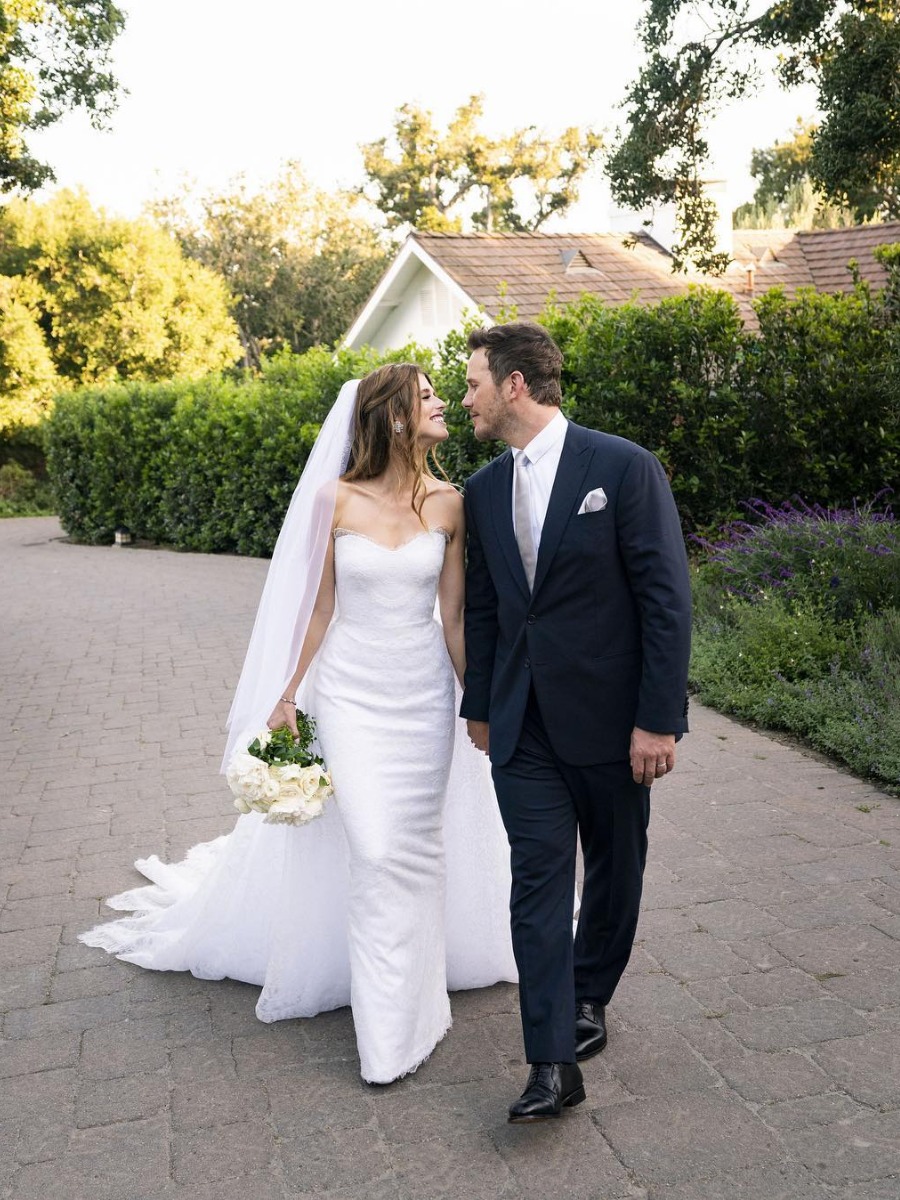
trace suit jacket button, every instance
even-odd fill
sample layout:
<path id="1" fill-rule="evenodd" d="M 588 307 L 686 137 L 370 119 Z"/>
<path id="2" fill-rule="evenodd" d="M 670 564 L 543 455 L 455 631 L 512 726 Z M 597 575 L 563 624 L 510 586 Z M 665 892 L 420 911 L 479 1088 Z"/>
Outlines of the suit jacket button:
<path id="1" fill-rule="evenodd" d="M 530 669 L 531 665 L 531 661 L 529 657 L 524 660 L 524 665 L 526 669 Z"/>
<path id="2" fill-rule="evenodd" d="M 527 616 L 527 625 L 533 625 L 536 621 L 536 616 L 532 613 Z"/>

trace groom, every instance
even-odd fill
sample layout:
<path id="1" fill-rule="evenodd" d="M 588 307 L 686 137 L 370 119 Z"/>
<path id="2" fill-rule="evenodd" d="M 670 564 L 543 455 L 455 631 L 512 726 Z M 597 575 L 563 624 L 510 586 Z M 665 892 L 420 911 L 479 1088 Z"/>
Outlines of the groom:
<path id="1" fill-rule="evenodd" d="M 524 1093 L 509 1109 L 511 1123 L 548 1119 L 586 1098 L 578 1063 L 606 1046 L 605 1008 L 628 961 L 636 930 L 647 844 L 650 785 L 674 769 L 676 740 L 687 728 L 686 684 L 690 634 L 690 590 L 683 538 L 668 482 L 657 458 L 632 442 L 569 423 L 560 411 L 562 354 L 545 329 L 533 323 L 516 322 L 470 333 L 465 405 L 479 440 L 502 439 L 510 448 L 468 480 L 465 497 L 468 533 L 465 688 L 461 710 L 472 742 L 491 757 L 494 783 L 512 854 L 511 916 L 526 1056 L 531 1068 Z M 572 933 L 577 836 L 584 856 L 584 891 L 573 945 Z"/>

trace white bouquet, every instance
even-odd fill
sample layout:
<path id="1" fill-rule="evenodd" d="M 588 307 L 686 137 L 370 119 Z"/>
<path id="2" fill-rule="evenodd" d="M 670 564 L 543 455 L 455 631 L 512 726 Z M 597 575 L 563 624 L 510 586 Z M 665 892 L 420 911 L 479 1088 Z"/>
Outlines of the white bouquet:
<path id="1" fill-rule="evenodd" d="M 254 737 L 245 750 L 236 750 L 227 766 L 226 779 L 235 798 L 235 807 L 242 813 L 263 812 L 267 823 L 305 824 L 322 814 L 325 800 L 333 794 L 331 780 L 323 760 L 310 751 L 315 731 L 314 721 L 297 709 L 299 738 L 295 740 L 287 726 L 272 731 L 267 728 Z"/>

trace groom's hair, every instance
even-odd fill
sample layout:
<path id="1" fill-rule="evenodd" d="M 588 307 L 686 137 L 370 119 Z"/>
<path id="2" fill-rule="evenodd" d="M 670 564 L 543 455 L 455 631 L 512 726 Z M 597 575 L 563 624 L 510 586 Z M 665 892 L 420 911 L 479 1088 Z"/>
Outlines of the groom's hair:
<path id="1" fill-rule="evenodd" d="M 560 380 L 563 354 L 546 329 L 536 323 L 521 321 L 472 330 L 468 336 L 468 347 L 471 352 L 484 348 L 493 382 L 498 387 L 514 370 L 521 373 L 532 397 L 539 405 L 560 406 L 562 399 Z"/>

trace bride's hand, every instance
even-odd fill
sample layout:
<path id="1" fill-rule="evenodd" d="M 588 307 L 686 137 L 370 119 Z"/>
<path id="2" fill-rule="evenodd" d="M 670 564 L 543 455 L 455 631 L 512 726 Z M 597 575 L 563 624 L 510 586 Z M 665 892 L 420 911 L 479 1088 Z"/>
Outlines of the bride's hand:
<path id="1" fill-rule="evenodd" d="M 287 726 L 296 739 L 299 735 L 296 716 L 296 702 L 280 698 L 267 721 L 268 728 L 273 730 Z"/>

